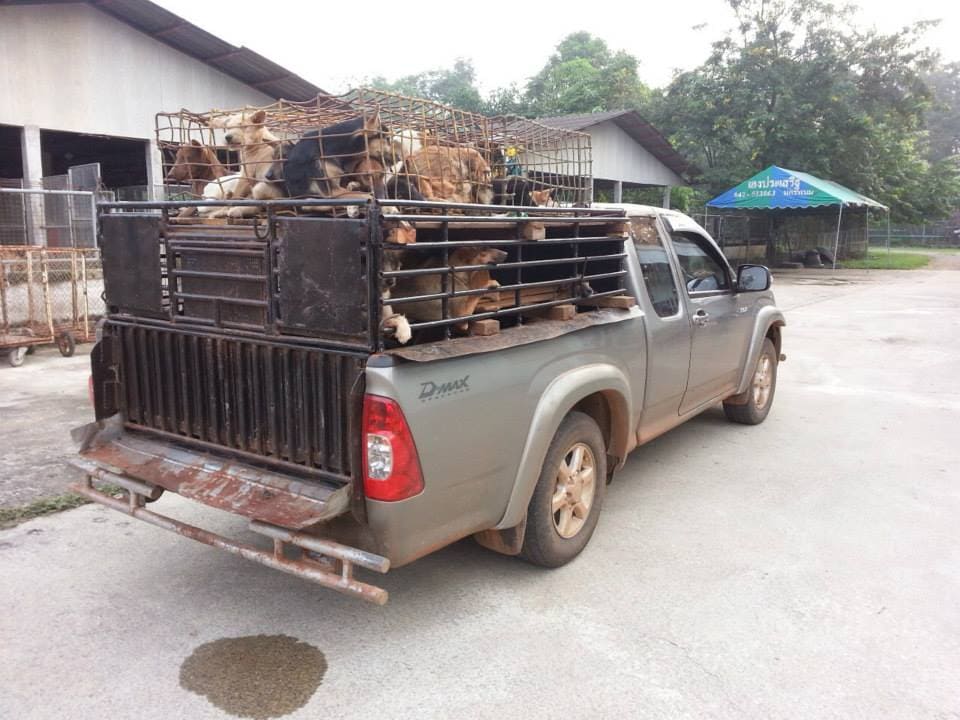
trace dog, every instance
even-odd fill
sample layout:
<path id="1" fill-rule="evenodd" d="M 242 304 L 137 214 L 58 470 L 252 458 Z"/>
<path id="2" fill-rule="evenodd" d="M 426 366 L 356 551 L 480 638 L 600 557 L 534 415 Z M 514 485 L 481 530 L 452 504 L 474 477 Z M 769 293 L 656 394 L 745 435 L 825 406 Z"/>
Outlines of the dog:
<path id="1" fill-rule="evenodd" d="M 173 165 L 165 178 L 167 182 L 182 183 L 190 183 L 191 193 L 195 198 L 215 199 L 214 192 L 220 192 L 223 198 L 224 187 L 230 175 L 228 170 L 222 165 L 213 149 L 194 139 L 188 144 L 178 146 Z M 197 214 L 197 208 L 184 207 L 179 212 L 180 218 Z"/>
<path id="2" fill-rule="evenodd" d="M 233 192 L 233 199 L 243 199 L 254 197 L 258 199 L 272 199 L 268 197 L 255 197 L 254 190 L 258 183 L 266 182 L 266 175 L 274 163 L 276 146 L 281 142 L 265 125 L 266 113 L 263 109 L 252 112 L 247 111 L 220 118 L 215 118 L 209 124 L 211 128 L 222 128 L 225 132 L 224 136 L 228 145 L 239 150 L 240 158 L 241 176 Z M 212 213 L 211 218 L 226 215 L 232 217 L 249 217 L 257 214 L 257 207 L 233 207 Z M 269 187 L 262 187 L 259 194 L 268 196 L 272 194 Z"/>
<path id="3" fill-rule="evenodd" d="M 449 267 L 474 266 L 488 266 L 506 261 L 507 255 L 505 251 L 488 247 L 458 247 L 448 255 Z M 409 297 L 442 292 L 442 275 L 417 275 L 398 279 L 392 293 L 395 298 Z M 451 275 L 453 288 L 448 282 L 448 288 L 456 292 L 485 289 L 495 290 L 500 284 L 491 277 L 489 268 L 480 270 L 455 272 Z M 406 319 L 420 322 L 442 320 L 442 300 L 432 300 L 414 303 L 403 303 Z M 481 299 L 482 293 L 448 298 L 448 314 L 450 319 L 472 315 Z M 404 263 L 405 267 L 423 268 L 443 268 L 442 259 L 438 256 L 431 256 L 412 266 Z M 465 333 L 468 329 L 468 322 L 454 324 L 454 330 Z"/>
<path id="4" fill-rule="evenodd" d="M 529 178 L 521 176 L 511 176 L 502 178 L 493 178 L 494 204 L 527 207 L 545 207 L 556 206 L 556 202 L 552 198 L 554 188 L 545 187 L 543 184 Z"/>
<path id="5" fill-rule="evenodd" d="M 406 158 L 404 164 L 404 172 L 417 178 L 418 190 L 426 199 L 463 203 L 492 204 L 494 197 L 491 169 L 479 151 L 469 147 L 428 146 L 423 148 Z"/>
<path id="6" fill-rule="evenodd" d="M 305 133 L 289 152 L 284 170 L 284 178 L 288 196 L 295 197 L 337 198 L 352 190 L 345 183 L 352 181 L 358 182 L 361 188 L 379 197 L 386 197 L 386 178 L 388 170 L 401 160 L 403 142 L 393 139 L 381 125 L 379 113 L 349 119 L 323 128 Z"/>

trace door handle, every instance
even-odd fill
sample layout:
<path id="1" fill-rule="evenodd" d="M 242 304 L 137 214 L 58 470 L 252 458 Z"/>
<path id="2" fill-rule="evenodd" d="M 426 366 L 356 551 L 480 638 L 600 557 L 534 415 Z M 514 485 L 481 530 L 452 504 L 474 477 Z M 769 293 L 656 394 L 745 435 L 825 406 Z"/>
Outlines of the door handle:
<path id="1" fill-rule="evenodd" d="M 708 324 L 709 318 L 709 314 L 701 309 L 696 312 L 692 317 L 693 323 L 698 326 L 702 327 Z"/>

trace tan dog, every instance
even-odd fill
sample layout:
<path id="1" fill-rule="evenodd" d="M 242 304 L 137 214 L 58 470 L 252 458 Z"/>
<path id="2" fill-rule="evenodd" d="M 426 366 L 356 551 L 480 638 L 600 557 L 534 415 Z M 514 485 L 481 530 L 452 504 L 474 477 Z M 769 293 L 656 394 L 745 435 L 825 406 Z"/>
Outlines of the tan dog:
<path id="1" fill-rule="evenodd" d="M 449 267 L 473 266 L 495 264 L 506 260 L 507 252 L 489 247 L 459 247 L 449 254 Z M 442 292 L 442 275 L 422 275 L 398 279 L 392 295 L 395 299 Z M 452 274 L 452 290 L 459 293 L 468 290 L 493 289 L 499 287 L 499 283 L 492 278 L 488 269 L 472 271 L 460 271 Z M 442 303 L 439 299 L 415 303 L 402 304 L 406 318 L 415 322 L 442 320 Z M 453 297 L 448 300 L 448 318 L 464 317 L 474 313 L 483 295 L 478 293 L 461 297 Z M 435 256 L 426 259 L 418 265 L 410 266 L 404 263 L 404 267 L 423 268 L 443 268 L 441 259 Z M 465 321 L 454 326 L 457 331 L 465 332 L 469 327 Z"/>
<path id="2" fill-rule="evenodd" d="M 441 200 L 460 203 L 469 203 L 492 204 L 494 197 L 491 169 L 478 150 L 468 147 L 429 146 L 423 148 L 406 158 L 403 172 L 416 177 L 420 192 L 426 199 Z"/>
<path id="3" fill-rule="evenodd" d="M 276 148 L 281 141 L 265 125 L 266 113 L 263 109 L 252 112 L 243 112 L 234 114 L 224 118 L 216 118 L 210 122 L 210 127 L 224 129 L 226 144 L 239 150 L 240 156 L 241 176 L 232 195 L 236 199 L 254 198 L 260 200 L 274 199 L 283 195 L 278 195 L 274 185 L 266 181 L 267 174 L 274 162 Z M 235 207 L 226 212 L 215 212 L 210 217 L 217 217 L 225 214 L 231 217 L 249 217 L 257 214 L 257 207 Z"/>
<path id="4" fill-rule="evenodd" d="M 229 171 L 222 165 L 213 149 L 203 145 L 198 140 L 193 140 L 188 144 L 184 144 L 178 147 L 173 165 L 165 178 L 168 182 L 189 183 L 191 187 L 191 194 L 198 199 L 207 196 L 206 190 L 209 183 L 229 175 Z M 182 208 L 179 213 L 180 217 L 191 216 L 197 213 L 197 208 Z"/>

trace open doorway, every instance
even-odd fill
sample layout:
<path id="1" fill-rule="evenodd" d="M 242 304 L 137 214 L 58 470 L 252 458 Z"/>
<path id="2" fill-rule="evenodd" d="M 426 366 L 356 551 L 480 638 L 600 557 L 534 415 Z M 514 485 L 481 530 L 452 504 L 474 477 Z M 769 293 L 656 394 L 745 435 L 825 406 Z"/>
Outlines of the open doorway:
<path id="1" fill-rule="evenodd" d="M 23 176 L 22 145 L 22 128 L 8 125 L 0 125 L 0 186 L 11 185 L 2 181 L 6 180 L 14 180 L 19 181 Z M 21 186 L 18 181 L 16 187 Z"/>
<path id="2" fill-rule="evenodd" d="M 147 141 L 68 132 L 41 130 L 41 141 L 43 164 L 43 176 L 47 177 L 67 174 L 70 167 L 93 163 L 100 163 L 102 184 L 108 189 L 147 185 Z"/>

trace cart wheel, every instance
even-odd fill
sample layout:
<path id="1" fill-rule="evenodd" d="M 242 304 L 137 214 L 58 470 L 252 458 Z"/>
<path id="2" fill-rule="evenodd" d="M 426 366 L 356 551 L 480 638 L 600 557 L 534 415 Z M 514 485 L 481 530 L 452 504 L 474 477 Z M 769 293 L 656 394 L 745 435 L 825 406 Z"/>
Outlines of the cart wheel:
<path id="1" fill-rule="evenodd" d="M 20 346 L 14 348 L 9 351 L 8 360 L 9 364 L 13 367 L 20 367 L 23 363 L 28 350 L 27 346 Z"/>
<path id="2" fill-rule="evenodd" d="M 75 351 L 76 343 L 74 338 L 71 333 L 65 331 L 57 337 L 57 346 L 60 352 L 63 357 L 72 357 Z"/>

